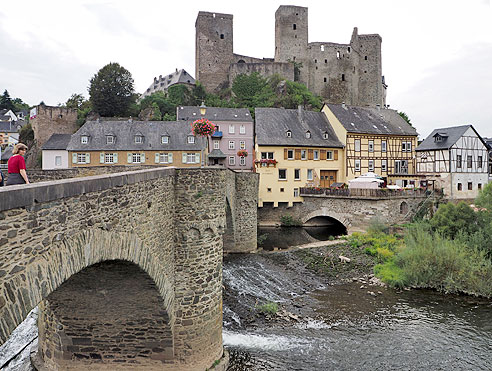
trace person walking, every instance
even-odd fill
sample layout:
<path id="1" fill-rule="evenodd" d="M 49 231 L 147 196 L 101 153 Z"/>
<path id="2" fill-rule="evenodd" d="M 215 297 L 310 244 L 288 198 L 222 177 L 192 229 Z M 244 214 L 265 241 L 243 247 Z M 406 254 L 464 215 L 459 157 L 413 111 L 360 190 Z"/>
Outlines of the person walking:
<path id="1" fill-rule="evenodd" d="M 29 181 L 27 176 L 26 169 L 25 160 L 23 156 L 25 155 L 27 150 L 27 146 L 23 143 L 19 143 L 14 146 L 13 152 L 12 150 L 13 155 L 9 158 L 8 163 L 8 177 L 6 185 L 29 184 Z"/>

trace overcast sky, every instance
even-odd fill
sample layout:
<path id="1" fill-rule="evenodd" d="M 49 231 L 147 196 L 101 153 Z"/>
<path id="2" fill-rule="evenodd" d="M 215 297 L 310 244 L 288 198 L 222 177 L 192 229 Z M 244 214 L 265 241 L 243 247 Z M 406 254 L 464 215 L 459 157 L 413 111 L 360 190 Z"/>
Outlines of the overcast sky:
<path id="1" fill-rule="evenodd" d="M 274 57 L 274 14 L 279 5 L 286 4 L 309 7 L 309 41 L 349 43 L 354 25 L 359 28 L 359 33 L 379 33 L 382 37 L 383 73 L 389 86 L 387 100 L 391 107 L 406 112 L 422 137 L 428 135 L 433 128 L 472 123 L 482 136 L 492 136 L 492 12 L 489 0 L 372 0 L 316 1 L 300 0 L 288 2 L 274 0 L 222 1 L 94 0 L 15 0 L 1 3 L 0 12 L 0 91 L 7 89 L 12 97 L 19 97 L 33 106 L 42 101 L 51 106 L 66 101 L 73 92 L 87 95 L 88 80 L 108 62 L 118 62 L 130 71 L 134 77 L 136 91 L 142 93 L 152 82 L 154 77 L 172 72 L 177 68 L 183 68 L 194 76 L 195 36 L 195 20 L 199 10 L 234 14 L 234 52 L 257 57 Z"/>

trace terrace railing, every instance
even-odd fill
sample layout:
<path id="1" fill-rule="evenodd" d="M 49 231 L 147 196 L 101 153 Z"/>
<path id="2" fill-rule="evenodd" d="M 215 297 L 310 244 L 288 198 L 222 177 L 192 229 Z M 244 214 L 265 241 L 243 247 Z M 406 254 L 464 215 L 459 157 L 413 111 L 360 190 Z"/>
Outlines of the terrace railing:
<path id="1" fill-rule="evenodd" d="M 426 197 L 433 191 L 419 188 L 415 189 L 400 189 L 396 190 L 390 189 L 356 189 L 354 188 L 350 189 L 346 188 L 338 189 L 311 187 L 300 187 L 300 196 L 310 196 L 333 197 L 341 197 L 386 198 L 413 197 Z"/>

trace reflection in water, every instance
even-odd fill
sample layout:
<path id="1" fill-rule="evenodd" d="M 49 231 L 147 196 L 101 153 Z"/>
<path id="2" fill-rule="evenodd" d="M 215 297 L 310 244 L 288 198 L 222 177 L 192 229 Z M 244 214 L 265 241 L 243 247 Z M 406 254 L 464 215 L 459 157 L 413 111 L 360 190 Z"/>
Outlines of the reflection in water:
<path id="1" fill-rule="evenodd" d="M 258 230 L 259 241 L 258 245 L 265 250 L 273 250 L 275 247 L 281 249 L 304 244 L 320 241 L 325 241 L 342 234 L 345 233 L 345 228 L 341 228 L 337 225 L 327 225 L 323 226 L 295 227 L 259 227 Z"/>

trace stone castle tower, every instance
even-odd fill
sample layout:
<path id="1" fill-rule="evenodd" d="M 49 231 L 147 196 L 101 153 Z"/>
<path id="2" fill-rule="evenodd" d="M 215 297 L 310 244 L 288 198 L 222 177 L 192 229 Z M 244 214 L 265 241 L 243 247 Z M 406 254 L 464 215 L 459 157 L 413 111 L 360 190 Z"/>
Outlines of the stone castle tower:
<path id="1" fill-rule="evenodd" d="M 308 42 L 308 8 L 296 6 L 280 6 L 275 14 L 275 50 L 274 59 L 264 58 L 262 59 L 233 54 L 233 15 L 199 12 L 196 22 L 196 78 L 209 90 L 213 91 L 229 86 L 238 74 L 258 72 L 264 76 L 269 76 L 276 73 L 287 79 L 300 81 L 306 85 L 310 91 L 322 97 L 326 102 L 335 103 L 345 102 L 350 105 L 369 106 L 385 106 L 386 86 L 382 75 L 381 50 L 381 38 L 378 34 L 360 35 L 355 27 L 349 44 L 340 44 L 329 42 Z M 298 69 L 298 73 L 295 72 L 295 65 Z"/>

